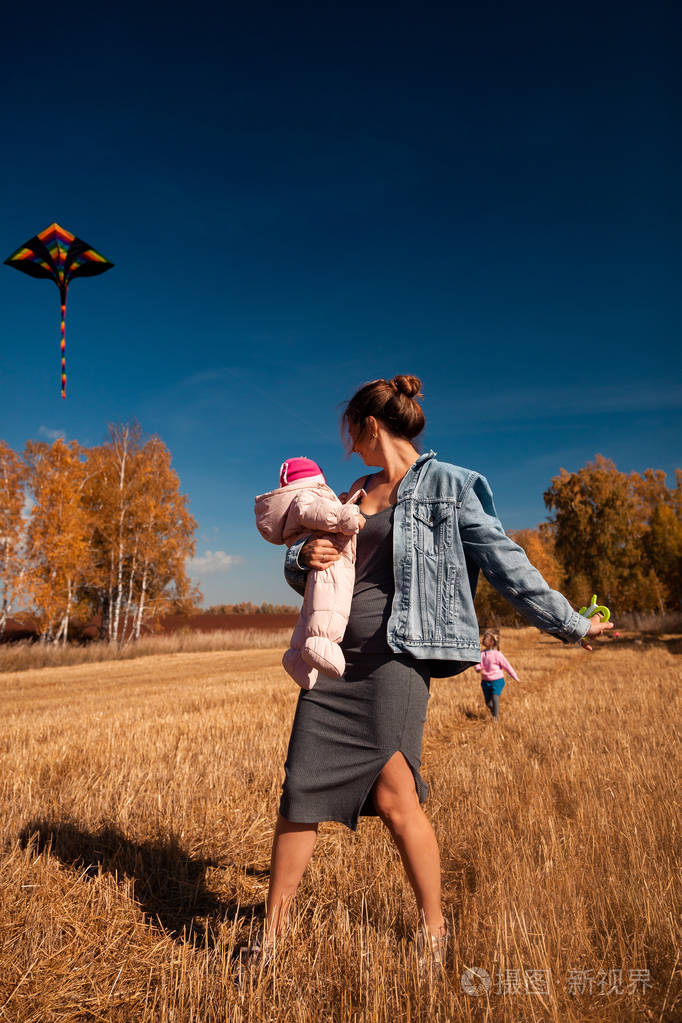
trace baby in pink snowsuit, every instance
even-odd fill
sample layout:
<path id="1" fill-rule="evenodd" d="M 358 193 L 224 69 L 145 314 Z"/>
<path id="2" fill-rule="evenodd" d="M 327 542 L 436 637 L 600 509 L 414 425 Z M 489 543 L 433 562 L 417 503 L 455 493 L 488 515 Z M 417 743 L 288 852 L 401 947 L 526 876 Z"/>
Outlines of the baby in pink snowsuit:
<path id="1" fill-rule="evenodd" d="M 356 537 L 365 522 L 356 503 L 366 495 L 363 490 L 356 491 L 349 503 L 343 504 L 329 487 L 319 466 L 310 459 L 299 457 L 283 462 L 280 471 L 280 485 L 278 489 L 255 497 L 256 524 L 261 535 L 271 543 L 290 545 L 313 531 L 336 534 L 335 544 L 342 556 L 325 570 L 315 570 L 308 573 L 302 609 L 293 633 L 290 647 L 283 656 L 283 666 L 293 679 L 305 690 L 313 687 L 320 671 L 333 678 L 340 678 L 345 670 L 345 660 L 339 645 L 346 630 L 355 578 Z"/>

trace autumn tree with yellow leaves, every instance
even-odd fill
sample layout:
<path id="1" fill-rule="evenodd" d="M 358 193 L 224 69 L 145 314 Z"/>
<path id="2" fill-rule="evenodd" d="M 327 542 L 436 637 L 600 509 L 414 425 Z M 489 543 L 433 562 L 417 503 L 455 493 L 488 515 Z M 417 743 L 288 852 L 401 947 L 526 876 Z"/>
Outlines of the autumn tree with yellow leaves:
<path id="1" fill-rule="evenodd" d="M 196 526 L 166 445 L 157 437 L 144 438 L 137 423 L 110 426 L 108 439 L 100 446 L 85 449 L 74 441 L 28 442 L 23 460 L 0 441 L 0 637 L 17 599 L 28 599 L 43 640 L 66 643 L 73 620 L 101 619 L 101 638 L 122 643 L 138 640 L 142 630 L 168 611 L 192 610 L 201 596 L 187 576 L 186 561 L 194 554 Z M 610 460 L 599 455 L 576 473 L 561 470 L 543 496 L 551 518 L 537 527 L 510 533 L 552 587 L 562 591 L 578 607 L 595 592 L 617 614 L 624 611 L 659 612 L 682 610 L 682 470 L 677 470 L 675 486 L 669 488 L 663 471 L 622 474 Z M 475 603 L 482 626 L 522 622 L 488 582 L 481 577 Z"/>
<path id="2" fill-rule="evenodd" d="M 619 472 L 612 461 L 598 454 L 594 460 L 575 473 L 561 471 L 544 495 L 545 503 L 553 514 L 551 527 L 557 555 L 566 572 L 565 587 L 567 596 L 576 603 L 585 603 L 593 591 L 613 610 L 644 612 L 678 611 L 682 606 L 682 472 L 677 471 L 675 488 L 667 488 L 665 473 L 648 469 L 644 474 Z"/>
<path id="3" fill-rule="evenodd" d="M 561 590 L 577 608 L 586 604 L 593 592 L 617 614 L 625 612 L 661 613 L 682 610 L 682 470 L 677 470 L 675 486 L 668 487 L 665 472 L 649 469 L 642 474 L 620 472 L 612 461 L 597 454 L 594 460 L 575 472 L 560 471 L 544 494 L 545 503 L 551 514 L 550 520 L 533 530 L 523 530 L 510 533 L 553 588 Z M 486 580 L 482 578 L 476 597 L 477 612 L 482 625 L 519 624 L 522 620 Z"/>
<path id="4" fill-rule="evenodd" d="M 33 598 L 33 611 L 39 621 L 40 633 L 44 640 L 66 643 L 70 624 L 74 616 L 86 614 L 88 609 L 79 594 L 91 571 L 90 528 L 88 512 L 83 502 L 83 489 L 89 469 L 85 451 L 76 443 L 58 439 L 52 444 L 41 442 L 28 442 L 25 452 L 28 483 L 34 499 L 27 527 L 25 558 L 26 585 Z"/>
<path id="5" fill-rule="evenodd" d="M 0 451 L 0 636 L 19 592 L 27 600 L 44 642 L 66 642 L 74 619 L 85 621 L 100 616 L 102 638 L 123 643 L 139 638 L 142 628 L 165 612 L 193 606 L 201 597 L 186 575 L 186 561 L 194 552 L 195 521 L 189 513 L 187 497 L 180 493 L 180 480 L 171 465 L 171 454 L 158 437 L 144 439 L 138 424 L 111 426 L 108 440 L 99 447 L 85 448 L 73 441 L 28 442 L 22 459 L 3 442 Z"/>
<path id="6" fill-rule="evenodd" d="M 152 437 L 141 450 L 141 474 L 147 482 L 143 489 L 144 499 L 141 504 L 138 531 L 136 598 L 130 624 L 134 637 L 139 639 L 141 627 L 145 620 L 155 620 L 172 606 L 174 610 L 190 610 L 202 599 L 198 588 L 192 585 L 186 573 L 185 563 L 195 552 L 194 534 L 197 524 L 189 512 L 187 497 L 179 493 L 179 480 L 172 468 L 170 452 L 157 437 Z"/>
<path id="7" fill-rule="evenodd" d="M 4 633 L 7 620 L 21 591 L 24 578 L 25 564 L 23 545 L 25 524 L 22 514 L 25 498 L 24 487 L 26 476 L 26 467 L 20 457 L 13 452 L 5 442 L 0 441 L 0 637 Z"/>
<path id="8" fill-rule="evenodd" d="M 91 471 L 83 497 L 90 517 L 93 568 L 85 588 L 93 613 L 101 615 L 103 638 L 124 642 L 139 638 L 142 626 L 170 609 L 195 602 L 200 596 L 187 577 L 185 563 L 194 552 L 195 521 L 189 513 L 187 497 L 180 493 L 178 476 L 172 468 L 170 452 L 156 436 L 143 442 L 139 425 L 111 426 L 108 442 L 88 453 Z"/>

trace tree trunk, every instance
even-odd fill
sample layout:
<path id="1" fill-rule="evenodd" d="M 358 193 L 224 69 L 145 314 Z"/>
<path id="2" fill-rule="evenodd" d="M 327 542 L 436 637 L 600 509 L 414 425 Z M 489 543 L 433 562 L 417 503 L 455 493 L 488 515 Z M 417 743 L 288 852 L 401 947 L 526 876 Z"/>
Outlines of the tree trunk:
<path id="1" fill-rule="evenodd" d="M 128 594 L 125 607 L 125 611 L 122 628 L 121 643 L 127 642 L 133 639 L 134 620 L 131 626 L 131 631 L 130 636 L 126 638 L 128 626 L 131 616 L 131 611 L 133 595 L 133 582 L 135 577 L 137 548 L 137 542 L 135 545 L 129 579 Z"/>
<path id="2" fill-rule="evenodd" d="M 20 568 L 15 578 L 11 580 L 11 586 L 5 585 L 2 612 L 0 615 L 0 637 L 4 634 L 7 620 L 11 613 L 16 594 L 21 591 L 21 587 L 23 582 L 25 572 L 25 568 Z"/>
<path id="3" fill-rule="evenodd" d="M 113 639 L 119 641 L 119 627 L 123 585 L 123 546 L 122 535 L 123 513 L 122 511 L 119 527 L 118 569 L 117 570 L 116 595 L 114 608 Z"/>
<path id="4" fill-rule="evenodd" d="M 53 639 L 55 645 L 62 643 L 62 645 L 66 645 L 67 638 L 71 599 L 71 584 L 69 581 L 67 588 L 67 605 L 63 615 Z"/>
<path id="5" fill-rule="evenodd" d="M 3 592 L 2 610 L 0 613 L 0 638 L 4 633 L 8 613 L 8 600 L 7 595 L 8 589 L 7 574 L 8 576 L 7 565 L 7 547 L 8 545 L 6 541 L 1 541 L 0 546 L 5 551 L 4 563 L 0 572 L 0 588 Z"/>
<path id="6" fill-rule="evenodd" d="M 69 581 L 68 586 L 67 606 L 63 621 L 63 645 L 66 646 L 68 639 L 68 629 L 72 604 L 72 596 L 73 586 L 71 581 Z"/>
<path id="7" fill-rule="evenodd" d="M 135 624 L 135 641 L 138 641 L 140 637 L 141 627 L 144 610 L 147 581 L 147 564 L 145 563 L 142 580 L 140 598 L 138 606 Z"/>
<path id="8" fill-rule="evenodd" d="M 99 633 L 100 633 L 100 640 L 103 640 L 106 636 L 108 639 L 108 632 L 110 616 L 110 600 L 108 594 L 104 594 L 101 601 L 101 621 Z"/>
<path id="9" fill-rule="evenodd" d="M 119 490 L 121 506 L 119 521 L 118 566 L 117 573 L 116 598 L 114 616 L 114 639 L 119 642 L 119 626 L 123 584 L 123 528 L 125 513 L 123 498 L 125 478 L 125 470 L 127 458 L 128 433 L 126 429 L 119 478 Z"/>
<path id="10" fill-rule="evenodd" d="M 108 609 L 107 614 L 108 636 L 110 643 L 113 638 L 113 587 L 114 565 L 114 554 L 112 549 L 110 563 L 108 594 Z"/>
<path id="11" fill-rule="evenodd" d="M 13 598 L 11 592 L 8 597 L 8 586 L 6 582 L 5 584 L 3 596 L 2 609 L 0 612 L 0 637 L 4 636 L 7 620 L 10 614 Z"/>

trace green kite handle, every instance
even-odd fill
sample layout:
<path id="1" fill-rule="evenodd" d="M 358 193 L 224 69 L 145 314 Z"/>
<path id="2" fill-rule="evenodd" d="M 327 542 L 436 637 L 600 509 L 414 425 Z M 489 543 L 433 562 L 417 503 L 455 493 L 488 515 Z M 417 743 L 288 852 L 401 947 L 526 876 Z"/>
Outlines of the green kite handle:
<path id="1" fill-rule="evenodd" d="M 596 614 L 601 614 L 603 621 L 607 622 L 610 620 L 611 614 L 609 608 L 603 605 L 597 605 L 597 595 L 593 593 L 590 605 L 584 607 L 579 610 L 579 614 L 589 619 L 590 619 Z"/>

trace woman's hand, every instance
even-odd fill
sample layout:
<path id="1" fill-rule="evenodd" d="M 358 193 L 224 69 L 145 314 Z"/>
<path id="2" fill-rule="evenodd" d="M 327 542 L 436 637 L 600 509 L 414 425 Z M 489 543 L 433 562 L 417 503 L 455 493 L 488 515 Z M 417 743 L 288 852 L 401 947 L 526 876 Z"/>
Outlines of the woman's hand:
<path id="1" fill-rule="evenodd" d="M 299 553 L 299 562 L 309 568 L 315 570 L 325 570 L 341 557 L 340 552 L 330 538 L 318 537 L 307 540 Z"/>
<path id="2" fill-rule="evenodd" d="M 613 624 L 611 621 L 603 622 L 601 615 L 597 613 L 590 620 L 590 627 L 588 632 L 584 638 L 580 641 L 583 648 L 591 652 L 592 647 L 588 642 L 588 638 L 595 638 L 605 631 L 613 628 Z"/>
<path id="3" fill-rule="evenodd" d="M 340 551 L 330 536 L 319 536 L 308 539 L 299 552 L 298 559 L 300 564 L 314 570 L 326 570 L 341 557 Z M 366 520 L 358 510 L 358 531 L 364 527 Z M 344 535 L 341 539 L 344 541 L 348 539 Z"/>

